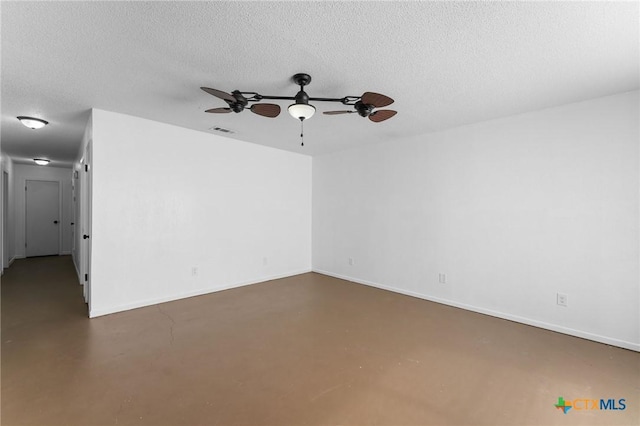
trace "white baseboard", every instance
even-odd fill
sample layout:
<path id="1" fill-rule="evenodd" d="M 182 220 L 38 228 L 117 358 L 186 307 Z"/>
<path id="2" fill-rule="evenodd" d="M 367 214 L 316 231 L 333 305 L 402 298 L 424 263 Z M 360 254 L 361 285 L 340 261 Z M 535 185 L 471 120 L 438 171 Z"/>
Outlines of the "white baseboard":
<path id="1" fill-rule="evenodd" d="M 311 269 L 304 269 L 292 271 L 286 273 L 263 277 L 253 280 L 235 283 L 227 285 L 204 289 L 157 298 L 147 299 L 106 308 L 96 309 L 90 309 L 88 317 L 92 318 L 129 310 L 168 302 L 181 299 L 203 295 L 240 287 L 293 276 L 311 272 Z"/>
<path id="2" fill-rule="evenodd" d="M 317 269 L 313 269 L 313 272 L 377 288 L 450 306 L 467 310 L 536 327 L 593 341 L 609 345 L 640 352 L 640 344 L 591 333 L 541 321 L 466 304 L 401 289 L 351 277 L 322 270 Z"/>
<path id="3" fill-rule="evenodd" d="M 6 267 L 4 267 L 2 272 L 4 272 L 4 268 L 5 269 L 9 268 L 17 257 L 15 256 L 11 257 L 8 261 L 8 263 Z"/>

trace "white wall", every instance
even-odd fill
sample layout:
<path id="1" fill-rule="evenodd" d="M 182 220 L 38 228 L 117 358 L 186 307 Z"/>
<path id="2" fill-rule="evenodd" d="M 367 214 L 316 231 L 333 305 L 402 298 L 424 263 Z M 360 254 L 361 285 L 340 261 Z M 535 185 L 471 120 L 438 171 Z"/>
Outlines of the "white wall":
<path id="1" fill-rule="evenodd" d="M 72 183 L 72 169 L 59 167 L 18 164 L 16 163 L 13 167 L 14 174 L 13 185 L 13 206 L 15 217 L 14 228 L 15 236 L 14 240 L 15 254 L 16 259 L 25 257 L 25 184 L 26 180 L 40 180 L 57 181 L 61 190 L 61 200 L 60 204 L 62 213 L 61 222 L 60 254 L 71 254 L 72 244 L 72 234 L 73 210 L 72 191 L 71 187 Z"/>
<path id="2" fill-rule="evenodd" d="M 640 351 L 639 236 L 639 100 L 637 91 L 472 125 L 434 134 L 313 158 L 313 270 L 344 278 Z M 557 292 L 568 294 L 568 308 L 556 305 Z M 439 283 L 439 273 L 446 274 L 447 284 Z"/>
<path id="3" fill-rule="evenodd" d="M 93 110 L 93 181 L 90 317 L 269 279 L 311 271 L 311 161 L 310 157 L 116 113 Z M 197 276 L 192 275 L 192 267 L 197 267 Z"/>

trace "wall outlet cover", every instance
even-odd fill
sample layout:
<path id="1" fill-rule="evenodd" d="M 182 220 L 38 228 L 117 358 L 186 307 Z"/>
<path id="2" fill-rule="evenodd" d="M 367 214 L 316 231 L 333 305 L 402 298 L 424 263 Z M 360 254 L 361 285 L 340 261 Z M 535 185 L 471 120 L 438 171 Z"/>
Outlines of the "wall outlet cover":
<path id="1" fill-rule="evenodd" d="M 565 294 L 561 293 L 557 293 L 557 304 L 560 306 L 567 307 L 568 305 L 568 296 Z"/>

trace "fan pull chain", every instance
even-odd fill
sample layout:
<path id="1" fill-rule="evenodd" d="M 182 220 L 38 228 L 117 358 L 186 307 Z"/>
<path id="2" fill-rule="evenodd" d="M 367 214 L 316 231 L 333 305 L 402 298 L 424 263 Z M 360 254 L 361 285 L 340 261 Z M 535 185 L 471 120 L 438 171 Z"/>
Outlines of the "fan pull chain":
<path id="1" fill-rule="evenodd" d="M 301 124 L 301 135 L 300 133 L 301 141 L 301 146 L 304 146 L 304 141 L 303 128 L 303 124 L 304 120 L 302 119 L 300 120 Z"/>

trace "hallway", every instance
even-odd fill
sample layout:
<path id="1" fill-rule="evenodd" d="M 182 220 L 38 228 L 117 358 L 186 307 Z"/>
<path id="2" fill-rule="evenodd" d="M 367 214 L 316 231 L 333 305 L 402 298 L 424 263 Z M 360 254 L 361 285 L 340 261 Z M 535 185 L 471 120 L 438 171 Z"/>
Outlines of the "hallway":
<path id="1" fill-rule="evenodd" d="M 89 320 L 70 257 L 46 257 L 15 261 L 2 278 L 2 425 L 193 425 L 412 424 L 490 424 L 630 425 L 639 423 L 639 353 L 621 349 L 311 273 L 120 313 Z M 559 398 L 626 398 L 625 411 L 572 411 L 565 415 L 553 406 Z"/>

